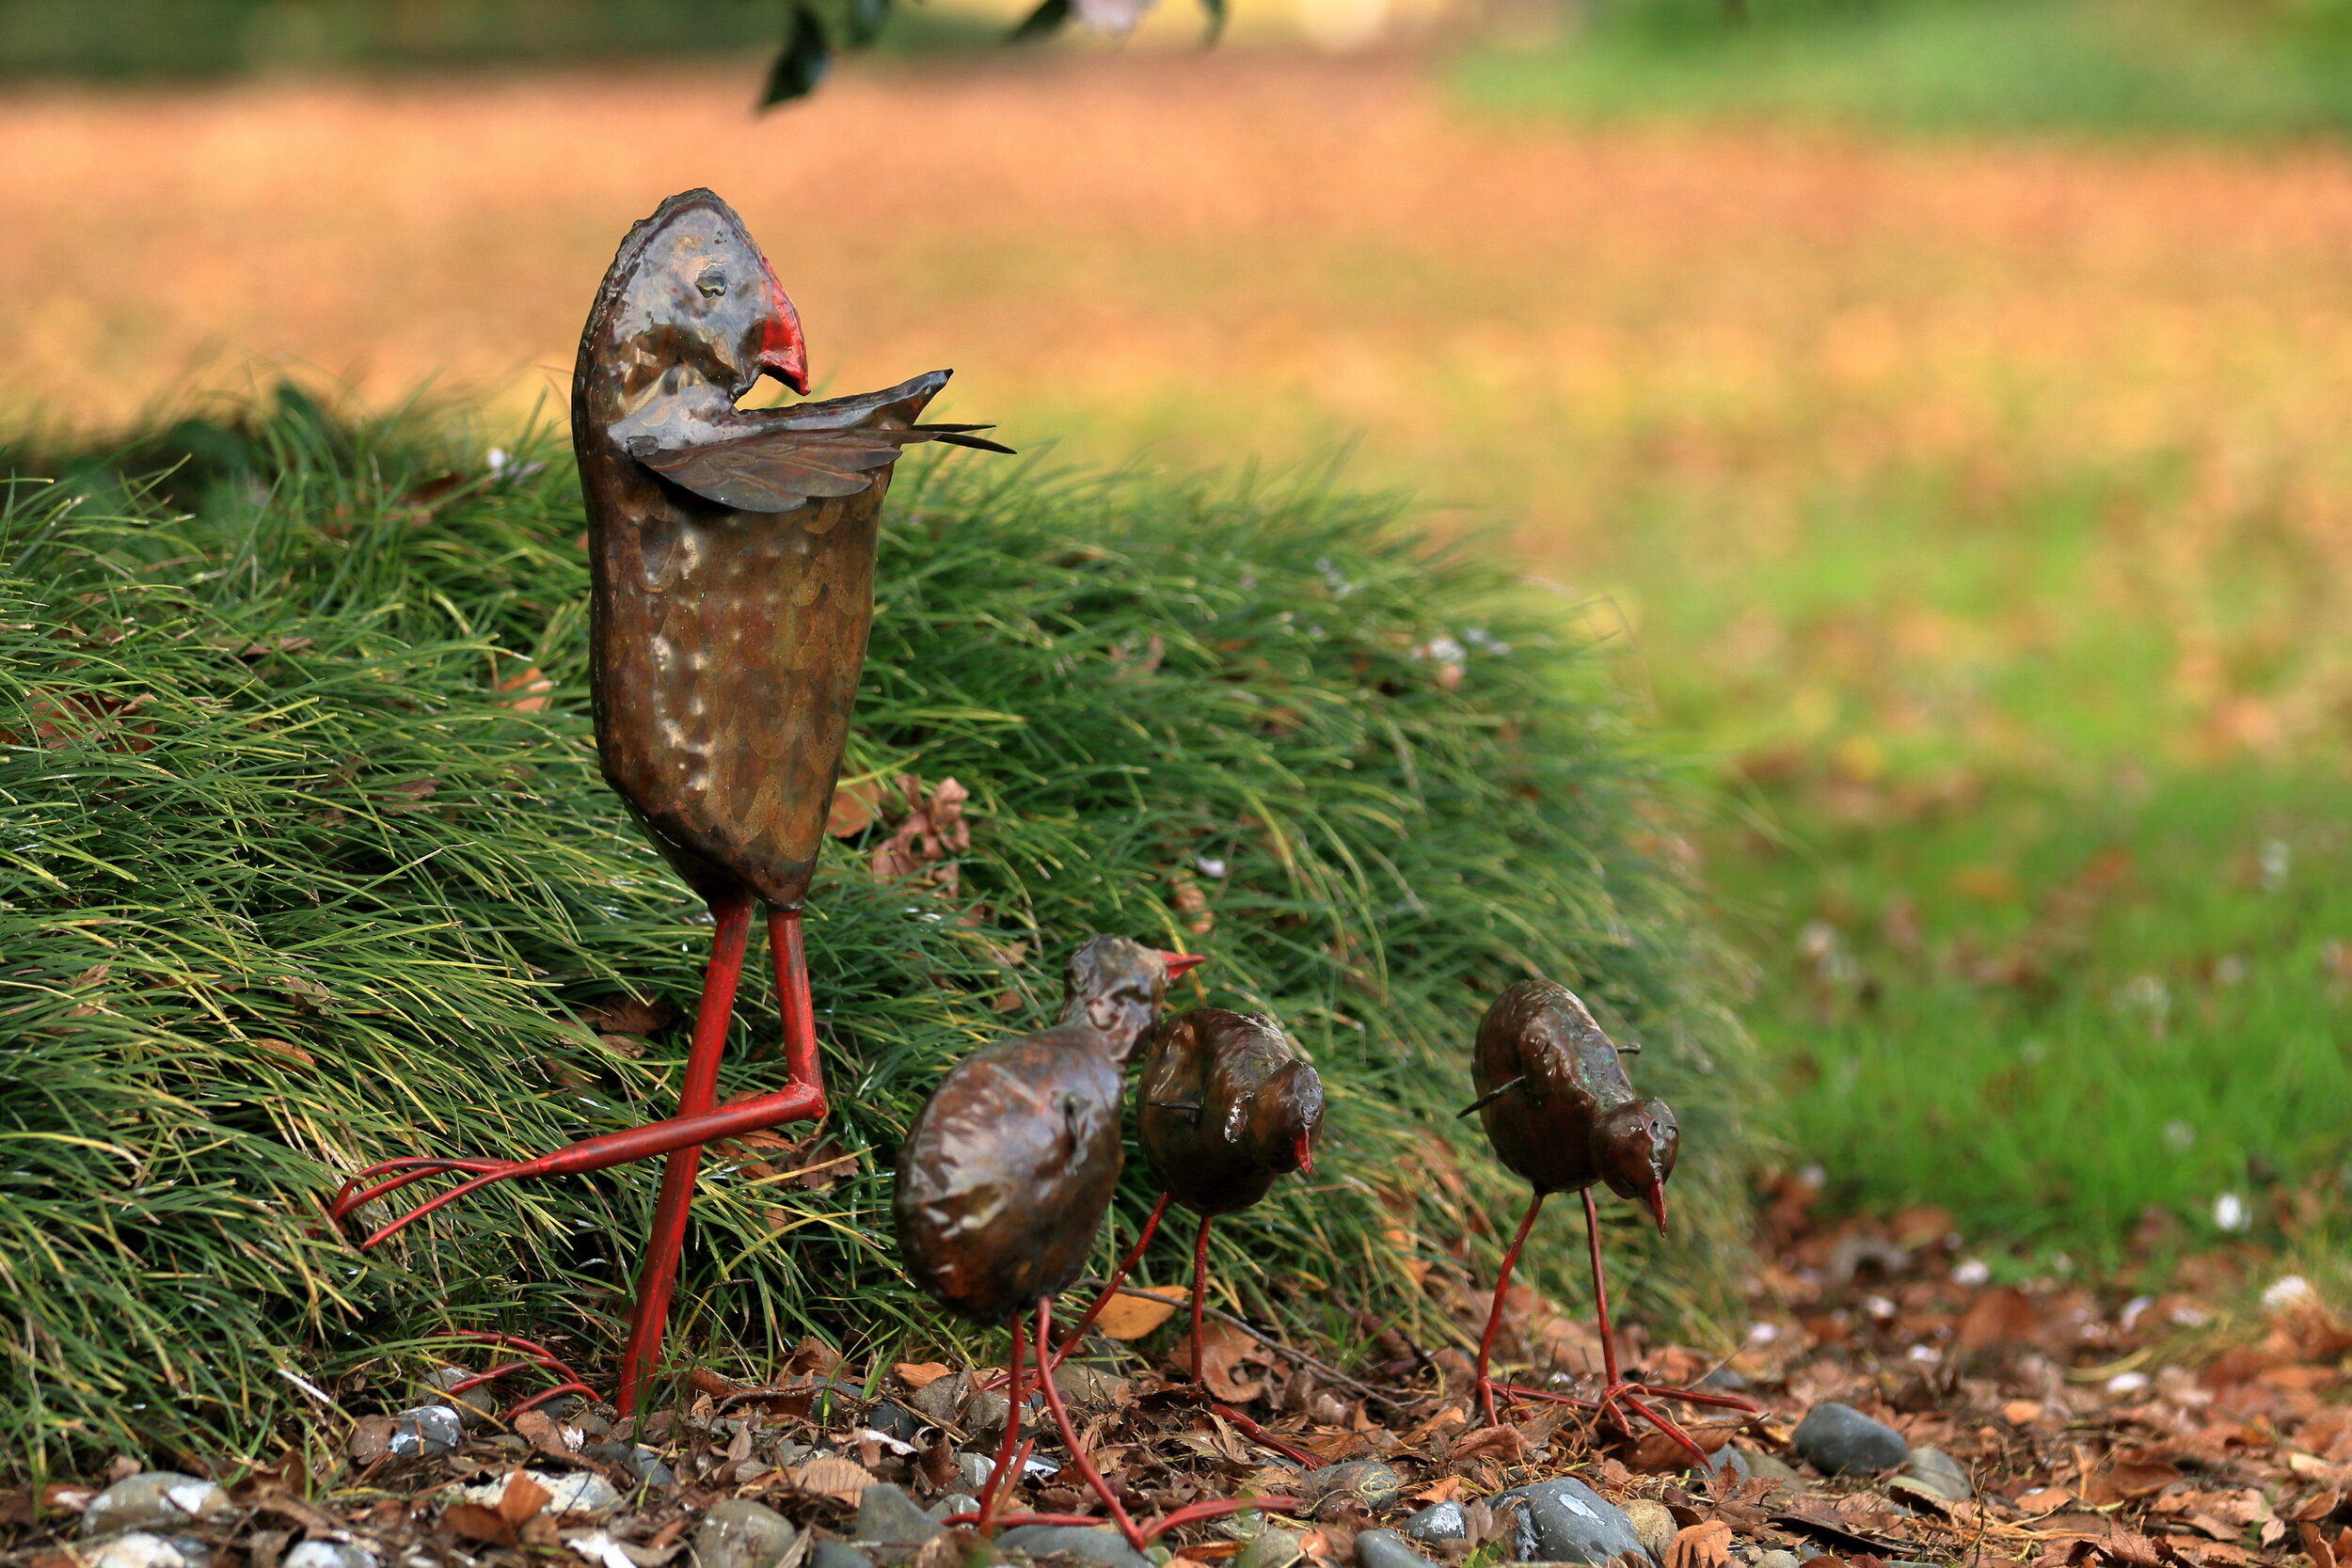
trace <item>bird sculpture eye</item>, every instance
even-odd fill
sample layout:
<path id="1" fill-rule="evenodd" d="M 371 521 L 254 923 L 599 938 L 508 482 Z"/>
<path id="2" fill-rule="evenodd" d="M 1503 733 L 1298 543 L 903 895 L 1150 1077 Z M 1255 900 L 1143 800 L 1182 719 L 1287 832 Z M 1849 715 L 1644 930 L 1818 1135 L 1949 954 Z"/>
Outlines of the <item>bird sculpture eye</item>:
<path id="1" fill-rule="evenodd" d="M 727 291 L 727 282 L 723 273 L 715 269 L 703 272 L 697 280 L 697 288 L 704 296 L 714 298 L 723 296 Z"/>

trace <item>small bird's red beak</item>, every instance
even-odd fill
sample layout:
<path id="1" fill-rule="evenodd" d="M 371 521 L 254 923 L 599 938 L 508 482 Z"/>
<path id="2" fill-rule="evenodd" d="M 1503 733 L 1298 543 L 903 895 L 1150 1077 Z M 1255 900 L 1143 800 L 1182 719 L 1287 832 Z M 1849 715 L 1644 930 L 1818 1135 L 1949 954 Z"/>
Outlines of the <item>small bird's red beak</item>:
<path id="1" fill-rule="evenodd" d="M 1646 1203 L 1653 1215 L 1661 1237 L 1667 1233 L 1667 1219 L 1664 1188 L 1662 1181 L 1652 1183 L 1645 1196 Z"/>
<path id="2" fill-rule="evenodd" d="M 767 277 L 772 303 L 763 325 L 763 338 L 756 363 L 759 371 L 771 375 L 797 393 L 806 397 L 810 389 L 807 367 L 807 351 L 796 309 L 771 270 Z"/>
<path id="3" fill-rule="evenodd" d="M 1299 1172 L 1303 1175 L 1311 1176 L 1314 1173 L 1311 1135 L 1301 1133 L 1297 1139 L 1295 1151 Z"/>
<path id="4" fill-rule="evenodd" d="M 1172 952 L 1165 950 L 1155 950 L 1163 960 L 1168 978 L 1172 980 L 1207 961 L 1204 956 Z"/>

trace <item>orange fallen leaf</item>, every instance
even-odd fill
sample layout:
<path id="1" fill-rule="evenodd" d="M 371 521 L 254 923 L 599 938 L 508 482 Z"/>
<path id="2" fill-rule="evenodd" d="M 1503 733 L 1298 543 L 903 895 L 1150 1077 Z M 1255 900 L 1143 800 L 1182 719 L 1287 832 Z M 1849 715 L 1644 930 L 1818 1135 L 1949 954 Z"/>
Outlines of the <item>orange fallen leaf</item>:
<path id="1" fill-rule="evenodd" d="M 1158 1328 L 1187 1300 L 1184 1293 L 1176 1290 L 1165 1292 L 1153 1291 L 1152 1299 L 1122 1294 L 1114 1296 L 1095 1321 L 1097 1329 L 1110 1338 L 1124 1341 L 1139 1338 Z"/>
<path id="2" fill-rule="evenodd" d="M 784 1473 L 787 1481 L 796 1489 L 810 1496 L 826 1498 L 850 1506 L 857 1506 L 866 1488 L 877 1483 L 877 1478 L 860 1465 L 838 1457 L 818 1458 Z"/>
<path id="3" fill-rule="evenodd" d="M 950 1369 L 942 1363 L 898 1363 L 894 1365 L 893 1371 L 910 1390 L 918 1390 L 950 1374 Z"/>

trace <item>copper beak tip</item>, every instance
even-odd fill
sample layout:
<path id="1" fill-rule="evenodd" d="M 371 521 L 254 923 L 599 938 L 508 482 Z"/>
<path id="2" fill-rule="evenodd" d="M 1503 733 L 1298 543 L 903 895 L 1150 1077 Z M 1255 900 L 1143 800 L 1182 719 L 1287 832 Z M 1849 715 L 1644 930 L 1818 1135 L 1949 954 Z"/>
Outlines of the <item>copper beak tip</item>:
<path id="1" fill-rule="evenodd" d="M 1668 1228 L 1664 1190 L 1662 1181 L 1652 1184 L 1646 1195 L 1647 1205 L 1655 1218 L 1660 1235 L 1666 1236 Z"/>
<path id="2" fill-rule="evenodd" d="M 1172 980 L 1205 963 L 1205 956 L 1164 950 L 1157 950 L 1165 965 L 1168 978 Z"/>

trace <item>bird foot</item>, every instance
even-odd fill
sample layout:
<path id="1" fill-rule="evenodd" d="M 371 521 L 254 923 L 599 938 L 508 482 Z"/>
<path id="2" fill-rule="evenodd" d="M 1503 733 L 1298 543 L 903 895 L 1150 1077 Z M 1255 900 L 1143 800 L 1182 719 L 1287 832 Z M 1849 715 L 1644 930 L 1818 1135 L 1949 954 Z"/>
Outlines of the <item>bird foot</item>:
<path id="1" fill-rule="evenodd" d="M 1639 1416 L 1691 1454 L 1702 1470 L 1712 1470 L 1714 1460 L 1680 1425 L 1645 1401 L 1668 1401 L 1756 1414 L 1762 1409 L 1754 1402 L 1740 1396 L 1619 1380 L 1605 1385 L 1595 1398 L 1481 1379 L 1478 1394 L 1492 1421 L 1497 1395 L 1507 1401 L 1539 1401 L 1570 1404 L 1611 1419 L 1629 1438 L 1636 1433 L 1628 1411 Z"/>
<path id="2" fill-rule="evenodd" d="M 521 1357 L 464 1376 L 440 1386 L 442 1394 L 456 1402 L 467 1392 L 529 1368 L 547 1371 L 561 1379 L 555 1386 L 508 1406 L 501 1418 L 506 1421 L 564 1395 L 575 1392 L 593 1401 L 599 1396 L 570 1367 L 544 1346 L 529 1339 L 496 1332 L 461 1330 L 455 1336 L 473 1342 L 521 1352 Z"/>

